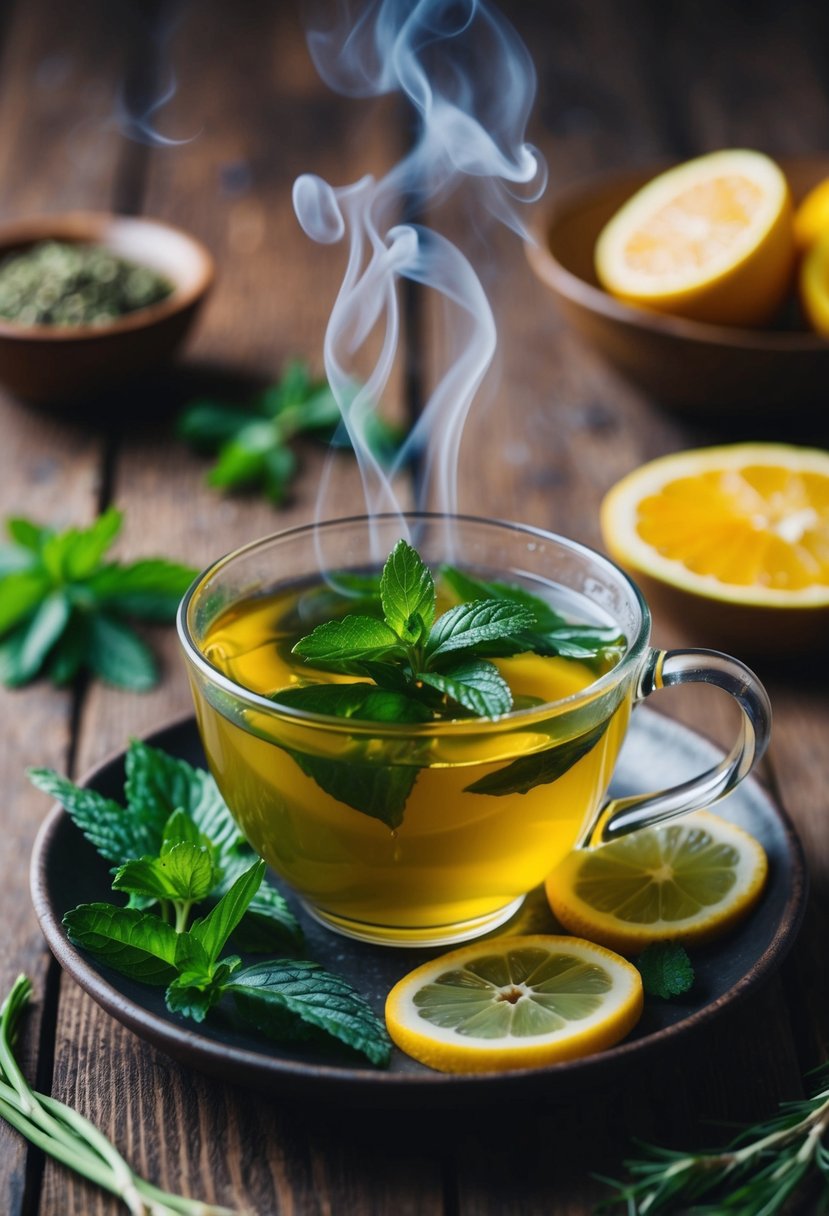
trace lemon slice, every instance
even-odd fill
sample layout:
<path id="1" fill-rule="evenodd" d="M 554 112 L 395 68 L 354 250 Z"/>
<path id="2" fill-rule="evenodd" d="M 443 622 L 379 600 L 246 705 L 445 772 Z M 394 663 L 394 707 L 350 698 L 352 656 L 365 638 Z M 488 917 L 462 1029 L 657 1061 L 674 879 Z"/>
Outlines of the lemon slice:
<path id="1" fill-rule="evenodd" d="M 829 225 L 825 234 L 806 250 L 801 263 L 799 275 L 799 290 L 804 313 L 812 329 L 824 337 L 829 338 Z"/>
<path id="2" fill-rule="evenodd" d="M 794 271 L 795 251 L 790 190 L 781 169 L 767 156 L 748 150 L 723 150 L 679 165 L 654 178 L 623 205 L 601 232 L 596 245 L 595 263 L 598 280 L 608 291 L 626 301 L 650 309 L 719 324 L 756 325 L 768 321 L 783 301 Z"/>
<path id="3" fill-rule="evenodd" d="M 386 1022 L 393 1041 L 407 1054 L 436 1070 L 448 1072 L 498 1072 L 547 1065 L 601 1051 L 622 1039 L 638 1021 L 642 1007 L 642 985 L 638 971 L 623 959 L 594 943 L 569 937 L 528 936 L 489 940 L 458 949 L 413 970 L 393 987 L 386 1001 Z"/>
<path id="4" fill-rule="evenodd" d="M 710 812 L 700 811 L 668 824 L 641 830 L 596 849 L 571 852 L 546 880 L 547 898 L 555 915 L 565 927 L 623 953 L 637 953 L 650 943 L 667 940 L 700 941 L 719 935 L 747 914 L 760 896 L 767 876 L 767 857 L 761 845 L 748 833 Z"/>
<path id="5" fill-rule="evenodd" d="M 770 651 L 802 650 L 825 639 L 829 616 L 829 451 L 776 444 L 738 444 L 676 453 L 640 466 L 611 488 L 603 501 L 600 514 L 602 536 L 610 555 L 637 578 L 655 602 L 679 615 L 698 635 L 692 640 L 713 645 L 725 640 Z"/>

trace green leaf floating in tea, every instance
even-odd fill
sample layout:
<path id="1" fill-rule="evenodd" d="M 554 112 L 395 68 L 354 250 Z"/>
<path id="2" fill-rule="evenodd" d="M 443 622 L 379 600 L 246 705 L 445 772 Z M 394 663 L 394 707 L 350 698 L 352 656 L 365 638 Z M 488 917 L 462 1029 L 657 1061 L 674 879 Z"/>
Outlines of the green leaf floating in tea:
<path id="1" fill-rule="evenodd" d="M 595 667 L 612 661 L 622 641 L 616 629 L 570 623 L 542 599 L 513 584 L 483 581 L 453 567 L 442 568 L 442 585 L 462 600 L 438 616 L 435 578 L 414 548 L 400 539 L 386 561 L 378 585 L 367 579 L 360 585 L 360 613 L 348 613 L 322 623 L 294 644 L 291 653 L 318 670 L 359 677 L 360 683 L 310 684 L 270 694 L 277 704 L 316 714 L 380 723 L 421 723 L 470 717 L 495 718 L 514 708 L 514 697 L 506 678 L 491 659 L 509 659 L 523 653 L 576 659 Z M 285 748 L 305 774 L 333 798 L 394 828 L 401 824 L 405 807 L 423 761 L 417 754 L 422 750 L 416 735 L 409 741 L 410 753 L 396 755 L 394 765 L 377 762 L 373 742 L 356 739 L 346 761 Z M 524 793 L 538 785 L 555 781 L 597 744 L 605 729 L 605 722 L 578 739 L 517 760 L 466 787 L 470 792 L 493 795 Z M 345 587 L 348 574 L 332 580 Z"/>

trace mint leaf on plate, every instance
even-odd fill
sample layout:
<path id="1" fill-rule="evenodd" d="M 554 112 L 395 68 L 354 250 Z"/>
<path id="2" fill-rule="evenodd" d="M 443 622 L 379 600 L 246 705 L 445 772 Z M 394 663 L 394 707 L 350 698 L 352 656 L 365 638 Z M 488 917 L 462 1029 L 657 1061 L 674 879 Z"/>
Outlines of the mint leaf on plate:
<path id="1" fill-rule="evenodd" d="M 203 845 L 180 842 L 172 845 L 158 857 L 147 856 L 128 861 L 118 868 L 113 880 L 113 889 L 159 900 L 198 902 L 206 898 L 215 885 L 216 877 L 211 850 Z"/>
<path id="2" fill-rule="evenodd" d="M 119 908 L 111 904 L 100 902 L 80 905 L 65 914 L 62 922 L 72 942 L 90 953 L 100 961 L 127 976 L 149 984 L 167 985 L 176 975 L 175 961 L 178 935 L 173 927 L 154 914 L 130 908 Z"/>
<path id="3" fill-rule="evenodd" d="M 676 941 L 650 943 L 634 961 L 641 975 L 645 994 L 667 1000 L 682 995 L 691 989 L 695 980 L 694 968 L 684 947 Z"/>
<path id="4" fill-rule="evenodd" d="M 94 790 L 76 785 L 52 770 L 43 768 L 28 769 L 28 777 L 36 787 L 62 804 L 64 808 L 89 841 L 106 860 L 118 864 L 128 859 L 158 852 L 169 813 L 164 807 L 159 813 L 159 809 L 148 805 L 141 814 L 128 812 L 116 802 L 103 796 Z"/>
<path id="5" fill-rule="evenodd" d="M 235 973 L 226 986 L 226 991 L 232 995 L 240 1015 L 263 1033 L 280 1041 L 319 1039 L 320 1032 L 363 1054 L 375 1065 L 387 1065 L 390 1058 L 391 1044 L 385 1027 L 362 996 L 345 980 L 326 971 L 312 961 L 278 961 L 262 962 Z"/>

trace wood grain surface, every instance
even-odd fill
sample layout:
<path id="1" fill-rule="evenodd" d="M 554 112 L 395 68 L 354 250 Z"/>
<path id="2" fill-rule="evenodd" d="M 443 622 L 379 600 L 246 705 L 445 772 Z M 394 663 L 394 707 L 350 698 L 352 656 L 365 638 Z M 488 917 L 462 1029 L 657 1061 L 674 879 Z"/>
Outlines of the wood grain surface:
<path id="1" fill-rule="evenodd" d="M 219 267 L 218 284 L 184 360 L 175 370 L 112 395 L 94 418 L 37 412 L 0 394 L 0 513 L 82 524 L 110 502 L 127 512 L 118 554 L 129 559 L 160 553 L 200 566 L 249 539 L 314 517 L 327 454 L 307 443 L 291 501 L 280 512 L 254 497 L 220 498 L 204 484 L 204 463 L 174 438 L 173 418 L 183 402 L 206 388 L 240 400 L 297 354 L 320 369 L 324 327 L 343 270 L 342 250 L 312 245 L 295 224 L 289 190 L 298 172 L 312 171 L 339 185 L 388 168 L 408 145 L 411 119 L 392 98 L 378 103 L 337 98 L 317 79 L 295 7 L 261 0 L 173 2 L 12 0 L 0 12 L 0 219 L 77 207 L 143 212 L 186 227 L 210 246 Z M 163 1187 L 269 1216 L 585 1216 L 604 1191 L 592 1175 L 617 1171 L 633 1134 L 685 1146 L 721 1139 L 718 1122 L 758 1118 L 801 1091 L 801 1071 L 824 1057 L 829 1017 L 825 927 L 829 904 L 829 849 L 826 832 L 829 718 L 825 656 L 783 667 L 760 655 L 755 665 L 771 689 L 777 722 L 765 776 L 791 815 L 806 846 L 815 892 L 801 941 L 781 975 L 712 1031 L 695 1038 L 644 1076 L 628 1077 L 563 1108 L 550 1103 L 468 1114 L 313 1110 L 211 1081 L 180 1067 L 113 1022 L 47 960 L 28 898 L 26 863 L 46 802 L 24 780 L 26 764 L 51 765 L 76 776 L 110 752 L 190 709 L 189 694 L 172 629 L 147 632 L 165 665 L 159 688 L 140 696 L 85 682 L 62 694 L 43 684 L 0 696 L 4 847 L 0 853 L 0 986 L 22 969 L 32 976 L 38 997 L 22 1049 L 28 1075 L 96 1121 L 139 1170 Z M 728 3 L 709 23 L 706 5 L 523 0 L 505 5 L 536 60 L 540 85 L 530 134 L 550 162 L 552 192 L 598 169 L 671 160 L 720 146 L 754 146 L 782 155 L 829 149 L 829 22 L 818 4 Z M 487 241 L 488 279 L 499 326 L 499 366 L 469 418 L 460 455 L 460 509 L 530 522 L 598 545 L 597 504 L 614 480 L 651 456 L 724 438 L 757 438 L 678 421 L 606 371 L 563 325 L 513 233 L 497 232 Z M 0 1123 L 0 1211 L 13 1216 L 111 1216 L 121 1205 L 38 1156 Z M 405 345 L 389 391 L 391 411 L 406 417 L 433 380 L 441 327 L 430 301 L 409 293 Z M 695 697 L 683 690 L 656 698 L 663 709 L 726 741 L 734 717 L 714 694 Z M 362 490 L 353 460 L 337 455 L 321 512 L 330 517 L 362 510 Z M 179 92 L 151 117 L 156 137 L 139 144 L 123 137 L 123 101 L 145 111 L 175 75 Z M 781 421 L 772 437 L 826 443 L 826 427 Z M 680 621 L 656 618 L 654 636 L 661 646 L 694 644 Z M 439 216 L 446 229 L 468 237 L 465 219 L 448 211 Z"/>

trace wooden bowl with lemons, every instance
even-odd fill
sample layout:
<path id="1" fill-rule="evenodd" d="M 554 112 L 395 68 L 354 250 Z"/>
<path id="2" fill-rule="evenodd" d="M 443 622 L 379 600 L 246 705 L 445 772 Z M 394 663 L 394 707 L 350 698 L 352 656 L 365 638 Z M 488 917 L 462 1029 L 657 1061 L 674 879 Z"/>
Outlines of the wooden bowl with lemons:
<path id="1" fill-rule="evenodd" d="M 791 411 L 825 413 L 826 386 L 829 381 L 829 340 L 808 329 L 799 310 L 795 256 L 792 251 L 782 284 L 778 284 L 748 323 L 728 324 L 662 311 L 660 302 L 634 303 L 601 287 L 596 269 L 597 242 L 609 222 L 638 191 L 662 172 L 662 166 L 594 178 L 562 193 L 539 230 L 537 244 L 527 247 L 530 263 L 541 280 L 552 290 L 561 312 L 583 339 L 623 375 L 669 410 L 696 418 L 749 420 L 791 416 Z M 778 161 L 790 188 L 793 209 L 820 182 L 829 177 L 829 156 Z M 765 292 L 763 272 L 756 280 L 749 276 L 737 288 L 748 303 Z M 762 328 L 757 325 L 767 303 L 773 315 Z M 780 257 L 768 273 L 780 279 Z M 826 293 L 829 300 L 829 272 L 827 268 Z"/>

